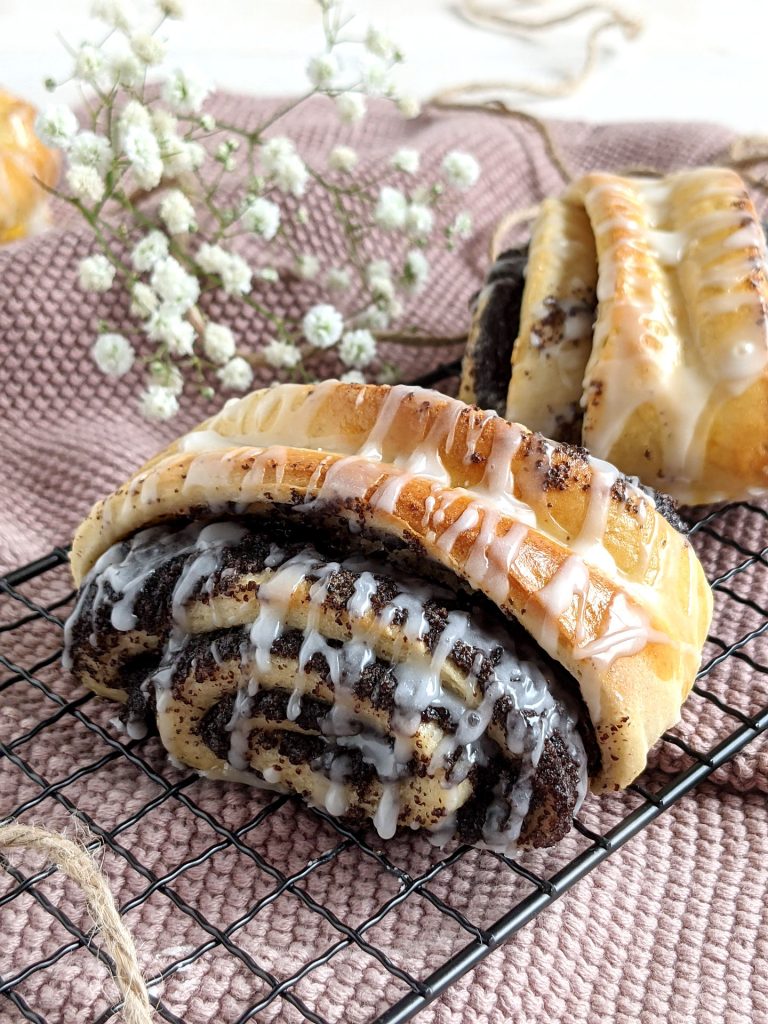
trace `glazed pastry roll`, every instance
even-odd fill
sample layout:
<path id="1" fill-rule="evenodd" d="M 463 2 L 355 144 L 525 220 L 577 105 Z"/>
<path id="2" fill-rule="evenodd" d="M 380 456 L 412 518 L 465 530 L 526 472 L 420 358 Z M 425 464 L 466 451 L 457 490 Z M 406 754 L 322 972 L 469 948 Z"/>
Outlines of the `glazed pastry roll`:
<path id="1" fill-rule="evenodd" d="M 593 172 L 571 186 L 562 199 L 547 201 L 533 230 L 520 305 L 525 310 L 563 309 L 561 296 L 573 291 L 573 280 L 596 281 L 597 301 L 593 331 L 581 335 L 573 351 L 568 387 L 558 388 L 553 359 L 526 317 L 507 319 L 505 337 L 514 336 L 506 415 L 558 439 L 579 440 L 595 454 L 688 504 L 763 495 L 768 488 L 768 288 L 765 237 L 741 178 L 730 170 L 705 167 L 652 181 Z M 575 263 L 564 258 L 586 224 L 595 244 L 593 256 L 582 245 Z M 574 209 L 580 210 L 578 230 L 572 224 Z M 592 277 L 585 267 L 592 259 Z"/>
<path id="2" fill-rule="evenodd" d="M 79 681 L 122 705 L 125 727 L 134 738 L 155 727 L 171 756 L 206 775 L 298 793 L 309 803 L 356 824 L 370 819 L 385 839 L 399 826 L 426 828 L 438 842 L 453 837 L 503 851 L 553 844 L 565 834 L 590 782 L 596 790 L 626 785 L 642 770 L 649 747 L 677 718 L 696 671 L 711 612 L 711 594 L 689 543 L 644 491 L 582 450 L 552 443 L 500 417 L 423 389 L 329 382 L 312 386 L 282 385 L 244 397 L 168 447 L 110 496 L 98 502 L 75 536 L 71 559 L 79 600 L 66 628 L 66 663 Z"/>

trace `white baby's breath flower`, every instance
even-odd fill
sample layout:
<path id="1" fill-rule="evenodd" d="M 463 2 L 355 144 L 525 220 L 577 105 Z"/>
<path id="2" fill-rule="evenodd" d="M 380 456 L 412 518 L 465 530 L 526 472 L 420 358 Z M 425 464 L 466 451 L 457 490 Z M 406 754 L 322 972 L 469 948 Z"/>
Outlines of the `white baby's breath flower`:
<path id="1" fill-rule="evenodd" d="M 293 142 L 286 137 L 276 137 L 269 140 L 261 147 L 261 159 L 266 171 L 273 176 L 276 185 L 281 191 L 288 192 L 298 198 L 304 194 L 308 178 L 308 173 L 304 162 L 296 152 Z"/>
<path id="2" fill-rule="evenodd" d="M 140 318 L 144 318 L 148 317 L 158 308 L 159 300 L 155 292 L 145 282 L 136 282 L 131 289 L 131 302 L 130 311 L 133 316 Z"/>
<path id="3" fill-rule="evenodd" d="M 374 219 L 380 227 L 390 230 L 402 229 L 405 225 L 408 209 L 408 205 L 404 194 L 400 191 L 389 186 L 384 186 L 380 191 L 378 202 L 374 212 Z"/>
<path id="4" fill-rule="evenodd" d="M 230 254 L 218 272 L 221 278 L 223 288 L 229 295 L 244 295 L 251 291 L 252 283 L 252 271 L 244 259 L 237 254 Z"/>
<path id="5" fill-rule="evenodd" d="M 230 172 L 234 170 L 236 166 L 236 160 L 233 154 L 234 147 L 231 140 L 226 140 L 218 145 L 215 152 L 214 157 L 223 167 L 226 171 Z"/>
<path id="6" fill-rule="evenodd" d="M 91 350 L 92 358 L 101 372 L 112 377 L 120 377 L 129 372 L 133 365 L 135 356 L 134 349 L 128 340 L 123 335 L 116 333 L 104 333 L 98 337 Z"/>
<path id="7" fill-rule="evenodd" d="M 163 166 L 158 141 L 150 128 L 135 126 L 127 129 L 123 139 L 123 149 L 130 163 L 137 181 L 143 189 L 152 189 L 160 182 L 163 172 Z"/>
<path id="8" fill-rule="evenodd" d="M 426 205 L 419 203 L 413 203 L 408 207 L 406 219 L 406 230 L 409 236 L 417 240 L 421 240 L 427 238 L 431 232 L 434 224 L 434 215 L 431 209 Z"/>
<path id="9" fill-rule="evenodd" d="M 181 0 L 158 0 L 157 6 L 163 15 L 172 19 L 181 19 L 184 14 L 184 6 Z"/>
<path id="10" fill-rule="evenodd" d="M 153 269 L 150 281 L 152 287 L 162 299 L 166 307 L 180 313 L 189 309 L 197 300 L 199 296 L 199 284 L 196 277 L 188 273 L 174 257 L 169 256 L 157 263 Z"/>
<path id="11" fill-rule="evenodd" d="M 118 130 L 121 140 L 125 137 L 126 133 L 135 128 L 141 128 L 151 132 L 153 129 L 153 120 L 149 110 L 141 103 L 137 100 L 132 99 L 123 107 L 118 117 Z"/>
<path id="12" fill-rule="evenodd" d="M 97 82 L 105 68 L 105 58 L 101 50 L 91 44 L 86 43 L 81 46 L 75 55 L 75 75 L 82 80 L 92 84 Z"/>
<path id="13" fill-rule="evenodd" d="M 332 267 L 328 271 L 325 277 L 325 281 L 326 287 L 330 290 L 344 290 L 350 287 L 351 281 L 349 272 L 343 268 L 336 268 Z"/>
<path id="14" fill-rule="evenodd" d="M 355 167 L 358 162 L 358 155 L 354 149 L 345 145 L 337 145 L 331 150 L 328 160 L 329 165 L 332 169 L 343 172 L 349 172 Z"/>
<path id="15" fill-rule="evenodd" d="M 274 171 L 281 161 L 287 157 L 295 153 L 295 146 L 291 139 L 285 136 L 275 136 L 265 142 L 260 149 L 261 159 L 266 171 L 270 173 Z"/>
<path id="16" fill-rule="evenodd" d="M 103 197 L 105 189 L 104 181 L 96 168 L 82 164 L 72 164 L 68 169 L 66 175 L 67 182 L 74 196 L 84 202 L 97 203 Z"/>
<path id="17" fill-rule="evenodd" d="M 365 54 L 361 60 L 360 73 L 362 90 L 371 97 L 376 97 L 385 95 L 390 87 L 390 78 L 388 66 L 379 58 L 371 54 Z"/>
<path id="18" fill-rule="evenodd" d="M 470 237 L 472 233 L 472 220 L 471 215 L 467 212 L 458 212 L 455 217 L 450 228 L 451 234 L 462 239 L 466 239 Z"/>
<path id="19" fill-rule="evenodd" d="M 176 356 L 190 356 L 193 352 L 195 335 L 194 328 L 173 307 L 163 304 L 155 311 L 144 325 L 144 329 L 151 340 L 159 341 L 166 344 L 170 353 Z"/>
<path id="20" fill-rule="evenodd" d="M 426 257 L 420 250 L 414 249 L 409 252 L 406 257 L 403 270 L 403 281 L 406 288 L 411 294 L 416 294 L 422 290 L 429 276 L 429 265 Z"/>
<path id="21" fill-rule="evenodd" d="M 307 75 L 311 84 L 318 89 L 323 90 L 331 88 L 340 71 L 337 57 L 332 53 L 323 53 L 311 58 L 307 66 Z"/>
<path id="22" fill-rule="evenodd" d="M 375 305 L 370 305 L 357 316 L 356 321 L 357 325 L 362 328 L 366 328 L 372 331 L 382 331 L 388 328 L 390 321 L 390 315 L 388 311 Z"/>
<path id="23" fill-rule="evenodd" d="M 365 376 L 359 370 L 350 370 L 345 373 L 339 378 L 341 382 L 353 384 L 365 384 L 366 382 Z"/>
<path id="24" fill-rule="evenodd" d="M 349 92 L 345 92 L 337 96 L 335 102 L 337 111 L 340 118 L 344 123 L 356 123 L 360 121 L 364 118 L 366 111 L 366 101 L 365 96 L 359 93 Z"/>
<path id="25" fill-rule="evenodd" d="M 242 214 L 242 222 L 245 228 L 267 241 L 273 240 L 280 226 L 281 215 L 279 205 L 263 197 L 257 197 L 248 202 Z"/>
<path id="26" fill-rule="evenodd" d="M 308 177 L 308 171 L 303 161 L 297 153 L 286 159 L 274 173 L 275 184 L 281 191 L 286 192 L 298 198 L 305 194 Z"/>
<path id="27" fill-rule="evenodd" d="M 153 124 L 160 148 L 161 157 L 164 167 L 164 177 L 168 179 L 177 178 L 202 166 L 205 158 L 205 151 L 199 143 L 183 139 L 176 133 L 176 120 L 169 112 L 160 110 L 153 113 Z"/>
<path id="28" fill-rule="evenodd" d="M 140 62 L 149 67 L 158 65 L 164 60 L 166 52 L 166 46 L 164 42 L 148 32 L 140 31 L 130 36 L 130 44 L 133 52 Z"/>
<path id="29" fill-rule="evenodd" d="M 91 16 L 103 21 L 111 27 L 123 31 L 127 31 L 135 17 L 135 11 L 123 0 L 94 0 L 91 9 Z"/>
<path id="30" fill-rule="evenodd" d="M 220 246 L 207 243 L 203 243 L 199 248 L 196 255 L 196 261 L 199 266 L 204 272 L 212 274 L 220 274 L 230 258 L 230 254 Z"/>
<path id="31" fill-rule="evenodd" d="M 320 261 L 315 255 L 307 253 L 301 253 L 296 258 L 294 264 L 297 276 L 305 280 L 312 280 L 318 275 L 320 268 Z"/>
<path id="32" fill-rule="evenodd" d="M 180 69 L 175 69 L 170 74 L 163 85 L 163 97 L 172 109 L 181 114 L 187 115 L 199 113 L 210 92 L 209 86 L 200 79 L 193 75 Z"/>
<path id="33" fill-rule="evenodd" d="M 397 106 L 400 113 L 407 119 L 413 119 L 419 116 L 421 109 L 421 104 L 414 96 L 401 96 L 397 101 Z"/>
<path id="34" fill-rule="evenodd" d="M 169 245 L 167 236 L 160 231 L 154 230 L 149 233 L 136 244 L 131 254 L 131 261 L 133 268 L 139 272 L 147 272 L 152 270 L 154 266 L 167 257 Z"/>
<path id="35" fill-rule="evenodd" d="M 164 197 L 159 208 L 160 216 L 171 235 L 181 234 L 195 230 L 197 226 L 194 208 L 185 194 L 177 188 L 168 192 Z"/>
<path id="36" fill-rule="evenodd" d="M 400 56 L 396 46 L 389 36 L 374 26 L 369 26 L 366 33 L 365 40 L 365 45 L 369 52 L 385 60 L 390 60 Z"/>
<path id="37" fill-rule="evenodd" d="M 365 269 L 365 275 L 366 281 L 370 287 L 373 281 L 379 278 L 387 278 L 391 277 L 391 266 L 388 260 L 384 259 L 377 259 L 369 262 Z"/>
<path id="38" fill-rule="evenodd" d="M 182 170 L 198 170 L 202 165 L 206 156 L 204 147 L 199 143 L 192 141 L 185 143 L 179 157 L 183 161 Z"/>
<path id="39" fill-rule="evenodd" d="M 279 282 L 279 274 L 276 268 L 272 267 L 263 267 L 256 272 L 256 275 L 260 280 L 271 283 Z"/>
<path id="40" fill-rule="evenodd" d="M 101 175 L 105 174 L 113 158 L 113 151 L 107 138 L 89 131 L 83 131 L 78 134 L 71 143 L 69 153 L 70 161 L 74 164 L 79 164 L 95 168 Z"/>
<path id="41" fill-rule="evenodd" d="M 404 147 L 397 150 L 391 159 L 391 166 L 397 170 L 410 174 L 414 174 L 418 172 L 420 164 L 420 155 L 418 151 L 412 148 Z"/>
<path id="42" fill-rule="evenodd" d="M 166 132 L 155 129 L 156 137 L 158 141 L 160 156 L 163 166 L 163 177 L 167 180 L 175 179 L 192 169 L 187 148 L 189 144 L 172 131 Z"/>
<path id="43" fill-rule="evenodd" d="M 81 260 L 78 266 L 78 282 L 81 289 L 91 292 L 105 292 L 111 287 L 114 281 L 116 271 L 112 263 L 103 254 L 95 254 Z"/>
<path id="44" fill-rule="evenodd" d="M 332 346 L 340 339 L 343 329 L 343 318 L 337 309 L 329 304 L 319 304 L 312 307 L 303 318 L 302 326 L 305 337 L 313 346 L 324 349 Z"/>
<path id="45" fill-rule="evenodd" d="M 136 88 L 142 83 L 144 76 L 144 70 L 140 62 L 130 50 L 119 51 L 111 56 L 109 60 L 111 77 L 114 82 L 127 88 Z"/>
<path id="46" fill-rule="evenodd" d="M 478 180 L 480 173 L 480 166 L 475 157 L 468 153 L 454 150 L 445 155 L 441 165 L 443 175 L 447 183 L 458 190 L 464 191 L 472 187 Z"/>
<path id="47" fill-rule="evenodd" d="M 243 357 L 235 357 L 217 371 L 217 376 L 225 390 L 242 391 L 247 390 L 253 381 L 253 371 L 248 362 Z"/>
<path id="48" fill-rule="evenodd" d="M 176 365 L 157 360 L 150 363 L 148 367 L 148 379 L 149 383 L 159 385 L 167 389 L 172 395 L 177 396 L 181 394 L 183 390 L 184 382 L 183 375 Z"/>
<path id="49" fill-rule="evenodd" d="M 370 280 L 369 285 L 374 302 L 380 307 L 392 313 L 396 307 L 395 292 L 394 284 L 390 277 L 381 275 L 374 277 Z"/>
<path id="50" fill-rule="evenodd" d="M 358 329 L 344 333 L 338 349 L 340 358 L 345 365 L 359 369 L 368 365 L 376 355 L 376 341 L 370 331 L 365 329 Z"/>
<path id="51" fill-rule="evenodd" d="M 236 350 L 236 345 L 233 333 L 227 325 L 209 322 L 205 329 L 204 335 L 203 346 L 206 357 L 216 364 L 221 365 L 226 363 L 234 357 Z"/>
<path id="52" fill-rule="evenodd" d="M 301 360 L 301 352 L 295 345 L 288 342 L 272 339 L 263 349 L 263 356 L 266 363 L 270 366 L 277 369 L 291 369 L 296 367 Z"/>
<path id="53" fill-rule="evenodd" d="M 150 113 L 152 128 L 159 139 L 167 136 L 171 136 L 177 134 L 178 121 L 173 113 L 161 107 L 155 107 Z"/>
<path id="54" fill-rule="evenodd" d="M 50 105 L 37 115 L 35 122 L 35 131 L 39 138 L 48 146 L 67 149 L 78 131 L 77 118 L 71 109 L 62 104 Z"/>
<path id="55" fill-rule="evenodd" d="M 179 406 L 177 398 L 171 389 L 158 384 L 150 384 L 141 395 L 139 401 L 140 412 L 146 419 L 159 421 L 168 420 L 177 414 Z"/>

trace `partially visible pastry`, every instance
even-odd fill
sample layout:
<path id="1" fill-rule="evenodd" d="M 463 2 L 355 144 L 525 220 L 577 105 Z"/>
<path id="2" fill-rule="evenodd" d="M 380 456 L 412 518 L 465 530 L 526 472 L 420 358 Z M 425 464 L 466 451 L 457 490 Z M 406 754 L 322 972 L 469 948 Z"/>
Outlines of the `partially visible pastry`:
<path id="1" fill-rule="evenodd" d="M 649 747 L 675 722 L 695 676 L 711 613 L 711 593 L 690 544 L 642 489 L 580 448 L 554 444 L 496 415 L 424 389 L 326 382 L 312 386 L 280 385 L 239 399 L 161 452 L 91 511 L 74 538 L 71 560 L 80 598 L 66 629 L 66 661 L 80 682 L 125 705 L 125 723 L 133 736 L 154 725 L 170 754 L 207 775 L 278 787 L 355 822 L 370 818 L 385 837 L 399 824 L 504 850 L 553 844 L 565 833 L 589 783 L 597 790 L 624 787 L 643 769 Z"/>
<path id="2" fill-rule="evenodd" d="M 689 504 L 753 497 L 768 493 L 768 286 L 765 238 L 751 200 L 739 176 L 727 169 L 703 168 L 647 180 L 594 172 L 574 183 L 560 200 L 547 200 L 532 232 L 525 279 L 518 304 L 523 315 L 507 317 L 505 330 L 496 322 L 493 332 L 511 352 L 505 415 L 557 439 L 579 440 L 594 454 Z M 462 390 L 466 401 L 480 398 L 470 384 L 479 373 L 471 354 L 488 328 L 482 317 L 474 317 Z M 597 299 L 592 330 L 585 330 L 592 287 Z M 542 333 L 548 310 L 554 330 Z"/>
<path id="3" fill-rule="evenodd" d="M 34 131 L 35 108 L 0 88 L 0 244 L 16 240 L 39 229 L 46 219 L 47 197 L 38 181 L 50 187 L 55 185 L 59 175 L 60 165 L 59 154 L 44 145 Z"/>

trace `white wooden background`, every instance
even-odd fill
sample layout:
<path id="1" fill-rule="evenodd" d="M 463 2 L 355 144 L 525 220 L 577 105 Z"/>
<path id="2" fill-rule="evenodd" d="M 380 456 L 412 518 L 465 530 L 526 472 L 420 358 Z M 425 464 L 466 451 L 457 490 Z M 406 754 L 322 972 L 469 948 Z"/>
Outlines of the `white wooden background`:
<path id="1" fill-rule="evenodd" d="M 577 94 L 567 99 L 530 102 L 526 108 L 543 115 L 607 121 L 663 118 L 720 121 L 747 133 L 768 133 L 768 0 L 616 0 L 629 13 L 640 16 L 646 28 L 637 40 L 627 43 L 616 29 L 602 39 L 600 67 Z M 441 87 L 476 78 L 551 80 L 558 70 L 579 66 L 588 19 L 527 40 L 493 35 L 464 23 L 449 0 L 348 0 L 348 6 L 359 12 L 361 28 L 370 21 L 390 31 L 410 56 L 400 78 L 405 88 L 423 98 Z M 313 0 L 186 0 L 186 20 L 172 26 L 172 52 L 179 62 L 196 67 L 219 86 L 255 93 L 291 93 L 299 90 L 307 57 L 321 46 L 318 11 Z M 40 82 L 46 73 L 63 74 L 68 64 L 54 33 L 60 29 L 73 43 L 82 39 L 91 0 L 0 0 L 0 84 L 40 102 L 46 98 Z M 576 0 L 517 3 L 498 4 L 533 14 L 566 10 L 576 5 Z"/>

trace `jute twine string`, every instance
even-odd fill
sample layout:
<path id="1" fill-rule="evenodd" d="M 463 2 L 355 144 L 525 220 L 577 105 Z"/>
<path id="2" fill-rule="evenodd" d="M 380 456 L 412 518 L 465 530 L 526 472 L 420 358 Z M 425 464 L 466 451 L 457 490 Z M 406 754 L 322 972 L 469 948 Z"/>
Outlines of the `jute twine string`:
<path id="1" fill-rule="evenodd" d="M 152 1024 L 152 1013 L 147 988 L 139 966 L 136 949 L 132 936 L 119 915 L 114 898 L 105 877 L 89 853 L 80 844 L 57 833 L 41 827 L 12 823 L 0 826 L 0 850 L 32 850 L 42 854 L 79 887 L 83 894 L 90 915 L 101 934 L 105 950 L 115 963 L 115 979 L 123 1000 L 122 1014 L 125 1024 Z"/>
<path id="2" fill-rule="evenodd" d="M 593 72 L 599 60 L 601 36 L 608 30 L 619 29 L 627 40 L 635 39 L 642 31 L 642 23 L 611 4 L 601 2 L 587 3 L 553 16 L 541 18 L 521 18 L 481 0 L 462 0 L 457 9 L 460 16 L 472 24 L 493 32 L 514 35 L 547 31 L 591 13 L 599 12 L 605 15 L 588 33 L 585 43 L 584 59 L 580 68 L 553 82 L 523 81 L 519 82 L 503 81 L 468 82 L 449 87 L 435 94 L 431 101 L 437 105 L 456 103 L 484 93 L 510 92 L 538 98 L 563 98 L 574 94 Z"/>

